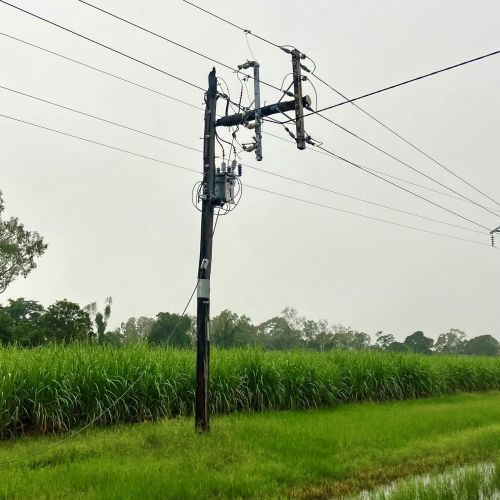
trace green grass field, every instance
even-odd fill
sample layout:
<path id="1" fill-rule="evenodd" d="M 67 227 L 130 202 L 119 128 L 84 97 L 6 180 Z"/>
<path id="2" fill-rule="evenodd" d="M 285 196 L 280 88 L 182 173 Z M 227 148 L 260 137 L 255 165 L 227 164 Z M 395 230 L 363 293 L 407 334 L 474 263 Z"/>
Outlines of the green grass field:
<path id="1" fill-rule="evenodd" d="M 329 498 L 339 495 L 353 495 L 361 490 L 417 474 L 441 472 L 449 467 L 495 460 L 500 452 L 500 391 L 395 402 L 347 404 L 334 409 L 255 413 L 242 413 L 213 417 L 211 435 L 194 434 L 192 419 L 183 418 L 89 430 L 42 454 L 11 464 L 0 464 L 0 498 L 139 498 L 284 497 Z M 0 443 L 0 461 L 10 460 L 41 451 L 60 440 L 62 436 L 42 437 L 19 437 Z"/>
<path id="2" fill-rule="evenodd" d="M 387 486 L 377 488 L 373 491 L 365 491 L 356 497 L 360 500 L 444 500 L 450 499 L 465 500 L 476 500 L 480 498 L 487 500 L 500 499 L 500 459 L 495 462 L 455 468 L 442 474 L 418 476 L 399 481 Z"/>
<path id="3" fill-rule="evenodd" d="M 100 425 L 154 420 L 166 417 L 184 416 L 192 414 L 194 395 L 194 365 L 195 355 L 193 351 L 156 348 L 140 345 L 120 349 L 91 345 L 52 346 L 28 350 L 10 348 L 0 349 L 0 437 L 30 433 L 48 433 L 76 428 L 94 420 Z M 350 402 L 399 400 L 449 394 L 459 391 L 500 390 L 500 358 L 453 356 L 428 356 L 392 354 L 373 352 L 349 352 L 333 351 L 322 353 L 305 351 L 283 352 L 267 352 L 251 349 L 236 350 L 214 350 L 212 354 L 211 377 L 211 403 L 214 414 L 248 411 L 305 409 L 319 407 L 333 407 Z"/>

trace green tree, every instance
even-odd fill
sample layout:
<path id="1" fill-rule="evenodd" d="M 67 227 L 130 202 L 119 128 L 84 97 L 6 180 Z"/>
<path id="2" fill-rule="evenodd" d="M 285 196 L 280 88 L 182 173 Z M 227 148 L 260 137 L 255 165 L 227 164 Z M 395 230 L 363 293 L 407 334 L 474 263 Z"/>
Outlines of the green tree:
<path id="1" fill-rule="evenodd" d="M 332 344 L 335 349 L 344 350 L 354 350 L 354 343 L 355 339 L 354 332 L 351 327 L 347 327 L 340 324 L 337 324 L 332 327 L 333 334 L 332 339 Z"/>
<path id="2" fill-rule="evenodd" d="M 285 316 L 279 316 L 270 319 L 264 322 L 257 327 L 257 337 L 259 344 L 266 348 L 279 350 L 292 349 L 298 348 L 304 345 L 301 331 L 291 325 Z"/>
<path id="3" fill-rule="evenodd" d="M 22 297 L 17 299 L 9 299 L 8 305 L 3 308 L 3 312 L 9 316 L 11 325 L 10 328 L 10 342 L 15 343 L 21 346 L 34 346 L 41 345 L 45 340 L 40 324 L 40 319 L 44 311 L 44 307 L 37 302 L 32 300 L 27 300 Z"/>
<path id="4" fill-rule="evenodd" d="M 102 343 L 105 344 L 109 345 L 116 346 L 116 347 L 121 345 L 124 343 L 124 339 L 120 328 L 116 328 L 115 330 L 105 332 Z"/>
<path id="5" fill-rule="evenodd" d="M 87 341 L 94 337 L 90 315 L 77 304 L 64 299 L 59 301 L 48 307 L 46 311 L 41 318 L 40 322 L 45 333 L 45 337 L 49 340 L 53 340 L 57 342 L 66 343 L 74 341 Z"/>
<path id="6" fill-rule="evenodd" d="M 497 339 L 490 335 L 482 335 L 471 339 L 466 342 L 464 349 L 464 353 L 471 355 L 494 356 L 500 354 L 500 348 L 499 343 Z"/>
<path id="7" fill-rule="evenodd" d="M 136 329 L 137 335 L 140 340 L 147 338 L 149 336 L 156 319 L 142 316 L 137 319 L 136 324 Z"/>
<path id="8" fill-rule="evenodd" d="M 386 351 L 391 352 L 397 352 L 402 353 L 411 351 L 411 348 L 406 344 L 401 342 L 395 341 L 393 342 L 387 346 Z"/>
<path id="9" fill-rule="evenodd" d="M 98 311 L 96 302 L 93 302 L 84 307 L 84 311 L 88 313 L 95 326 L 95 332 L 99 343 L 104 343 L 104 337 L 111 312 L 112 298 L 108 296 L 105 300 L 105 306 L 103 312 Z"/>
<path id="10" fill-rule="evenodd" d="M 132 317 L 125 322 L 122 322 L 119 328 L 111 332 L 107 332 L 105 336 L 114 335 L 114 339 L 112 343 L 116 345 L 117 343 L 130 344 L 140 342 L 148 337 L 155 322 L 155 319 L 142 316 L 138 318 Z M 109 338 L 106 342 L 110 343 Z"/>
<path id="11" fill-rule="evenodd" d="M 122 322 L 119 330 L 123 338 L 123 342 L 128 344 L 135 343 L 139 341 L 139 335 L 137 329 L 137 321 L 135 317 L 130 317 L 126 322 Z"/>
<path id="12" fill-rule="evenodd" d="M 309 320 L 303 320 L 302 333 L 308 348 L 316 350 L 323 351 L 332 348 L 332 334 L 329 329 L 327 320 L 321 320 L 317 321 Z"/>
<path id="13" fill-rule="evenodd" d="M 160 345 L 165 345 L 179 347 L 187 347 L 191 345 L 191 339 L 188 333 L 191 326 L 191 320 L 189 317 L 163 312 L 159 312 L 156 317 L 156 320 L 152 328 L 148 337 L 148 341 L 153 344 Z"/>
<path id="14" fill-rule="evenodd" d="M 1 306 L 0 309 L 0 344 L 6 345 L 11 342 L 12 338 L 12 320 L 9 315 L 5 312 Z"/>
<path id="15" fill-rule="evenodd" d="M 379 331 L 376 333 L 376 337 L 375 346 L 376 348 L 384 351 L 389 350 L 389 346 L 395 342 L 395 337 L 391 334 L 386 334 L 385 335 L 383 331 Z"/>
<path id="16" fill-rule="evenodd" d="M 210 335 L 211 341 L 214 345 L 222 347 L 240 347 L 256 343 L 256 328 L 251 323 L 249 318 L 245 316 L 240 317 L 235 313 L 228 310 L 224 310 L 210 322 Z"/>
<path id="17" fill-rule="evenodd" d="M 352 347 L 356 350 L 361 350 L 368 349 L 370 345 L 371 341 L 370 335 L 364 332 L 359 332 L 355 331 L 354 334 L 353 338 Z"/>
<path id="18" fill-rule="evenodd" d="M 36 266 L 35 259 L 39 257 L 45 252 L 47 245 L 43 242 L 43 238 L 36 232 L 31 232 L 25 229 L 23 224 L 19 222 L 19 219 L 14 217 L 4 220 L 2 216 L 5 206 L 1 190 L 0 192 L 0 293 L 3 293 L 9 285 L 19 276 L 26 277 Z"/>
<path id="19" fill-rule="evenodd" d="M 427 354 L 431 354 L 431 349 L 434 343 L 433 339 L 425 336 L 422 331 L 418 331 L 410 335 L 406 338 L 403 343 L 412 351 L 418 353 Z"/>
<path id="20" fill-rule="evenodd" d="M 446 354 L 458 354 L 463 352 L 465 346 L 466 340 L 466 333 L 460 330 L 451 328 L 448 332 L 440 334 L 434 346 L 435 352 Z"/>

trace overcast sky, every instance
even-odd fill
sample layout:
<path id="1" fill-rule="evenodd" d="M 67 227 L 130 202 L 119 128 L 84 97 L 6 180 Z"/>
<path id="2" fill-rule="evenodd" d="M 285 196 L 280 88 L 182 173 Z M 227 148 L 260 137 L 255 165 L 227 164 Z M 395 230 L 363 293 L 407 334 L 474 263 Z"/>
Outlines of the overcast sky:
<path id="1" fill-rule="evenodd" d="M 499 338 L 500 252 L 482 246 L 365 219 L 245 188 L 238 209 L 219 220 L 215 236 L 212 275 L 212 314 L 227 308 L 261 323 L 290 305 L 309 318 L 322 318 L 373 334 L 380 329 L 401 339 L 418 329 L 434 337 L 454 326 L 472 335 L 491 333 Z M 196 174 L 1 118 L 0 187 L 4 194 L 7 216 L 18 216 L 27 228 L 41 232 L 49 246 L 34 272 L 11 285 L 1 300 L 23 296 L 48 305 L 61 297 L 83 304 L 113 296 L 112 326 L 132 316 L 153 316 L 160 311 L 181 312 L 195 284 L 199 244 L 200 215 L 190 204 Z M 292 44 L 316 61 L 318 75 L 351 97 L 499 49 L 498 24 L 500 5 L 499 0 L 457 1 L 362 0 L 346 2 L 315 0 L 309 2 L 198 0 L 199 4 L 279 44 Z M 499 99 L 500 55 L 363 100 L 358 104 L 494 199 L 500 199 L 500 103 Z M 202 148 L 203 111 L 125 83 L 0 35 L 2 70 L 0 84 L 196 148 Z M 340 192 L 480 231 L 484 230 L 339 161 L 266 135 L 263 142 L 264 159 L 258 166 L 253 154 L 242 153 L 241 162 Z M 74 0 L 11 0 L 16 4 L 205 88 L 212 63 L 100 13 Z M 244 34 L 178 0 L 95 0 L 96 4 L 233 67 L 252 57 Z M 9 7 L 0 4 L 0 31 L 202 107 L 204 93 Z M 203 165 L 200 153 L 131 132 L 0 89 L 1 113 L 197 170 Z M 243 183 L 370 216 L 488 244 L 488 233 L 479 234 L 402 214 L 301 185 L 246 168 Z M 500 206 L 488 200 L 405 144 L 349 104 L 324 114 L 457 192 L 498 211 Z M 333 151 L 363 165 L 441 191 L 449 192 L 316 116 L 305 119 L 307 131 Z M 292 66 L 288 54 L 249 36 L 250 47 L 261 66 L 261 78 L 279 87 Z M 489 228 L 500 226 L 500 219 L 469 203 L 403 183 L 404 186 Z M 239 98 L 241 85 L 234 73 L 216 64 L 235 101 Z M 317 81 L 318 107 L 325 107 L 341 99 Z M 265 103 L 277 102 L 281 94 L 267 86 L 262 89 Z M 281 127 L 266 122 L 265 131 L 288 138 Z M 239 142 L 251 140 L 250 131 L 239 131 Z M 305 83 L 305 93 L 315 96 L 311 86 Z"/>

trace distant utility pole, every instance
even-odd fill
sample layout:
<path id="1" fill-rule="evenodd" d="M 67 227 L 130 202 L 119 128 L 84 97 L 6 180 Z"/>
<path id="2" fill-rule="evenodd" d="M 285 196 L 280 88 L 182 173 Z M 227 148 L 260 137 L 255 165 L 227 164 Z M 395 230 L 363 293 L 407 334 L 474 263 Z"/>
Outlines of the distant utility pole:
<path id="1" fill-rule="evenodd" d="M 500 226 L 490 232 L 491 236 L 491 243 L 494 248 L 495 244 L 495 234 L 500 234 Z"/>
<path id="2" fill-rule="evenodd" d="M 209 374 L 210 352 L 209 332 L 210 310 L 210 282 L 212 259 L 212 247 L 214 228 L 214 207 L 224 208 L 225 205 L 235 205 L 234 187 L 241 175 L 241 164 L 236 169 L 236 160 L 229 166 L 224 161 L 219 169 L 215 165 L 215 151 L 216 127 L 228 127 L 243 125 L 256 131 L 254 142 L 246 151 L 255 151 L 257 160 L 262 161 L 262 121 L 264 117 L 279 113 L 295 110 L 296 129 L 297 133 L 296 141 L 298 149 L 304 149 L 307 139 L 304 129 L 303 108 L 312 105 L 309 96 L 302 97 L 302 78 L 300 74 L 301 66 L 300 61 L 303 56 L 295 49 L 292 54 L 294 82 L 294 99 L 260 107 L 260 85 L 259 64 L 255 61 L 248 62 L 238 67 L 246 69 L 252 67 L 254 71 L 254 109 L 248 109 L 244 112 L 216 119 L 216 104 L 219 96 L 217 90 L 217 80 L 215 68 L 209 73 L 206 97 L 203 160 L 203 176 L 197 200 L 201 201 L 201 231 L 197 294 L 197 350 L 196 373 L 195 429 L 200 432 L 206 432 L 210 430 L 209 417 Z"/>

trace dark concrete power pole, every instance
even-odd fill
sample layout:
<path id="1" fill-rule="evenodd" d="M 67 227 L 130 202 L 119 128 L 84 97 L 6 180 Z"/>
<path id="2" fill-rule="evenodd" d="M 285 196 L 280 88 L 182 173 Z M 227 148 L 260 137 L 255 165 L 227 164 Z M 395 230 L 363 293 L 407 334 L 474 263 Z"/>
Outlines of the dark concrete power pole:
<path id="1" fill-rule="evenodd" d="M 295 49 L 292 54 L 294 82 L 294 99 L 260 107 L 259 67 L 256 62 L 247 62 L 244 67 L 254 67 L 256 105 L 255 109 L 216 119 L 217 89 L 217 81 L 215 68 L 210 72 L 208 80 L 209 85 L 206 97 L 203 161 L 203 178 L 198 197 L 202 204 L 201 232 L 197 294 L 197 345 L 195 415 L 195 429 L 200 432 L 209 431 L 209 375 L 210 353 L 209 331 L 210 311 L 210 282 L 212 259 L 212 247 L 214 227 L 214 206 L 223 207 L 235 204 L 234 187 L 241 175 L 241 165 L 227 165 L 223 162 L 220 168 L 215 169 L 215 151 L 216 127 L 228 127 L 240 125 L 249 126 L 252 120 L 256 135 L 252 150 L 256 150 L 257 160 L 262 160 L 261 135 L 262 118 L 275 114 L 295 110 L 297 134 L 296 140 L 298 149 L 304 149 L 306 140 L 304 128 L 303 108 L 311 105 L 310 96 L 302 96 L 301 58 L 304 57 Z"/>
<path id="2" fill-rule="evenodd" d="M 196 380 L 195 425 L 196 430 L 203 432 L 209 431 L 209 363 L 210 355 L 209 332 L 210 306 L 210 277 L 211 273 L 214 208 L 213 202 L 215 190 L 215 130 L 217 91 L 217 81 L 215 67 L 209 74 L 208 81 L 209 85 L 206 95 L 206 102 L 204 136 L 203 176 L 201 197 L 202 201 L 202 211 L 200 249 L 198 276 L 197 311 L 197 347 Z"/>
<path id="3" fill-rule="evenodd" d="M 295 107 L 296 138 L 297 148 L 302 150 L 306 148 L 306 136 L 304 126 L 304 117 L 303 104 L 302 87 L 301 60 L 305 57 L 296 49 L 291 50 L 292 58 L 293 84 L 294 87 Z"/>

